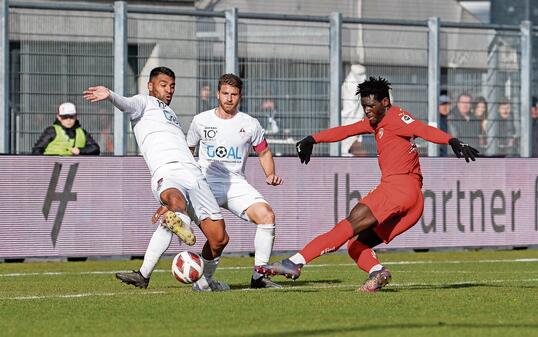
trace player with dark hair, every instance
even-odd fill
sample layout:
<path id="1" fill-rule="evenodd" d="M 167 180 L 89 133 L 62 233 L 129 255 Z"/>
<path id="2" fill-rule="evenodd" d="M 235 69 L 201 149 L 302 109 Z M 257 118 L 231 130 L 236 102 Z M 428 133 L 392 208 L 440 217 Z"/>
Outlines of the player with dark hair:
<path id="1" fill-rule="evenodd" d="M 190 228 L 192 219 L 198 219 L 200 228 L 208 240 L 201 251 L 205 264 L 203 277 L 193 284 L 193 291 L 224 291 L 230 289 L 228 285 L 212 278 L 219 262 L 221 254 L 229 239 L 220 209 L 199 166 L 191 153 L 177 116 L 170 106 L 175 89 L 175 74 L 170 68 L 158 67 L 151 70 L 148 85 L 149 95 L 136 95 L 132 97 L 123 97 L 103 86 L 91 87 L 84 91 L 84 98 L 92 102 L 107 100 L 120 110 L 128 113 L 137 142 L 151 174 L 152 191 L 156 199 L 170 211 L 165 214 L 165 218 L 156 229 L 150 241 L 140 271 L 116 273 L 116 277 L 124 283 L 141 288 L 147 288 L 152 273 L 158 261 L 170 245 L 173 233 L 188 245 L 195 244 L 195 237 Z M 160 217 L 153 216 L 153 223 L 157 222 Z"/>
<path id="2" fill-rule="evenodd" d="M 360 268 L 370 275 L 359 290 L 367 292 L 378 291 L 390 281 L 392 275 L 378 260 L 372 248 L 382 243 L 387 243 L 416 224 L 423 212 L 422 177 L 417 149 L 412 140 L 417 137 L 439 144 L 450 144 L 458 159 L 462 156 L 468 162 L 478 156 L 478 151 L 457 139 L 438 129 L 422 123 L 400 107 L 392 106 L 389 95 L 390 83 L 384 79 L 371 77 L 358 86 L 357 94 L 365 113 L 365 118 L 353 124 L 328 129 L 303 139 L 296 144 L 301 163 L 308 164 L 314 144 L 340 141 L 351 136 L 374 133 L 377 146 L 378 160 L 381 171 L 381 182 L 353 208 L 348 216 L 336 224 L 334 228 L 310 241 L 301 251 L 289 258 L 276 263 L 258 267 L 258 272 L 267 275 L 282 275 L 294 279 L 299 277 L 303 266 L 321 255 L 338 250 L 348 240 L 348 253 Z"/>

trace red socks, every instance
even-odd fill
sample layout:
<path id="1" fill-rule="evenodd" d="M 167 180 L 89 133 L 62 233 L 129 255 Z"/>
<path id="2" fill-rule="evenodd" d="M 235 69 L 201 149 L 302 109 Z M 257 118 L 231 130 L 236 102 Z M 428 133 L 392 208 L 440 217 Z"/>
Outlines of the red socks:
<path id="1" fill-rule="evenodd" d="M 359 268 L 368 273 L 373 266 L 380 264 L 380 262 L 377 258 L 375 252 L 369 247 L 365 245 L 361 242 L 355 239 L 348 241 L 348 253 L 351 258 L 355 261 Z"/>
<path id="2" fill-rule="evenodd" d="M 327 232 L 318 236 L 312 240 L 299 252 L 305 259 L 306 263 L 307 263 L 324 254 L 338 250 L 346 241 L 353 237 L 353 229 L 351 223 L 346 219 L 339 221 L 334 228 Z"/>

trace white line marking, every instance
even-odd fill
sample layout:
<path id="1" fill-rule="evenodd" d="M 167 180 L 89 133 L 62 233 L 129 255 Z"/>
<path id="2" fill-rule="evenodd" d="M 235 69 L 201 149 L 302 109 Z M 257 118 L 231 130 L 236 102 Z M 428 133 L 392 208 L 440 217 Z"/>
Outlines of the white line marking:
<path id="1" fill-rule="evenodd" d="M 82 293 L 76 294 L 54 295 L 40 295 L 28 296 L 6 297 L 0 298 L 0 300 L 30 300 L 43 299 L 60 298 L 64 298 L 68 299 L 72 298 L 93 297 L 113 296 L 122 295 L 133 295 L 133 292 L 124 292 L 120 293 Z M 168 293 L 164 291 L 145 291 L 143 292 L 137 292 L 136 295 L 144 295 L 163 294 Z"/>
<path id="2" fill-rule="evenodd" d="M 492 259 L 472 261 L 445 260 L 439 261 L 432 260 L 428 261 L 393 261 L 383 262 L 383 265 L 408 265 L 431 264 L 460 264 L 493 263 L 521 263 L 538 262 L 538 258 L 523 258 L 521 259 L 502 259 L 496 260 Z M 0 277 L 40 276 L 74 275 L 84 275 L 113 274 L 119 272 L 127 272 L 131 270 L 112 270 L 108 271 L 93 271 L 71 272 L 32 272 L 8 273 L 0 274 Z M 330 267 L 351 266 L 355 266 L 354 262 L 341 264 L 313 264 L 305 266 L 307 268 L 321 268 Z M 236 267 L 219 267 L 218 271 L 230 271 L 252 269 L 252 266 L 240 266 Z M 157 269 L 153 271 L 156 273 L 171 272 L 167 269 Z"/>

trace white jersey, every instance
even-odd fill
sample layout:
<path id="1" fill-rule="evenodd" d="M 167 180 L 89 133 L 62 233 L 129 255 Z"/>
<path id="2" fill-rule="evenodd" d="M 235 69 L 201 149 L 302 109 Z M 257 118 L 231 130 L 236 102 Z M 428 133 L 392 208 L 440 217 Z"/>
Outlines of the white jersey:
<path id="1" fill-rule="evenodd" d="M 189 147 L 199 146 L 199 163 L 206 178 L 210 181 L 222 180 L 229 181 L 235 178 L 239 178 L 244 179 L 244 171 L 246 162 L 250 149 L 258 145 L 264 141 L 264 131 L 259 122 L 254 118 L 244 113 L 239 112 L 233 117 L 229 119 L 223 119 L 217 116 L 215 108 L 201 113 L 195 116 L 190 126 L 187 136 L 187 143 Z"/>
<path id="2" fill-rule="evenodd" d="M 159 168 L 168 163 L 174 162 L 198 166 L 190 150 L 187 145 L 185 137 L 178 120 L 177 116 L 169 106 L 155 97 L 146 95 L 137 95 L 127 98 L 112 92 L 109 98 L 113 105 L 123 112 L 128 113 L 137 142 L 148 167 L 152 175 Z"/>

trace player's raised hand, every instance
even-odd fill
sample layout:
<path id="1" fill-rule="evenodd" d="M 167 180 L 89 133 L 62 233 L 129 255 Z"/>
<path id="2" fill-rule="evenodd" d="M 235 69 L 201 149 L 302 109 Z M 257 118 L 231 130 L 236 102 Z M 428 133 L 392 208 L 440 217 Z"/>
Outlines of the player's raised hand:
<path id="1" fill-rule="evenodd" d="M 168 210 L 169 209 L 165 206 L 160 206 L 155 212 L 153 216 L 152 217 L 151 221 L 153 224 L 157 223 L 157 222 Z"/>
<path id="2" fill-rule="evenodd" d="M 271 185 L 275 186 L 280 185 L 283 183 L 283 179 L 280 177 L 274 174 L 270 174 L 266 179 L 266 183 L 269 185 Z"/>
<path id="3" fill-rule="evenodd" d="M 311 155 L 313 148 L 313 146 L 316 142 L 312 136 L 307 136 L 302 140 L 296 143 L 296 147 L 298 155 L 301 161 L 301 163 L 307 164 L 310 160 Z"/>
<path id="4" fill-rule="evenodd" d="M 94 87 L 90 87 L 86 90 L 83 93 L 83 97 L 87 100 L 91 102 L 96 102 L 101 101 L 106 99 L 110 96 L 110 92 L 109 89 L 103 86 L 98 86 Z"/>
<path id="5" fill-rule="evenodd" d="M 478 157 L 479 151 L 465 143 L 456 138 L 452 138 L 448 142 L 451 146 L 454 152 L 459 159 L 463 156 L 466 161 L 466 162 L 470 162 L 470 160 L 475 161 L 475 158 Z"/>

